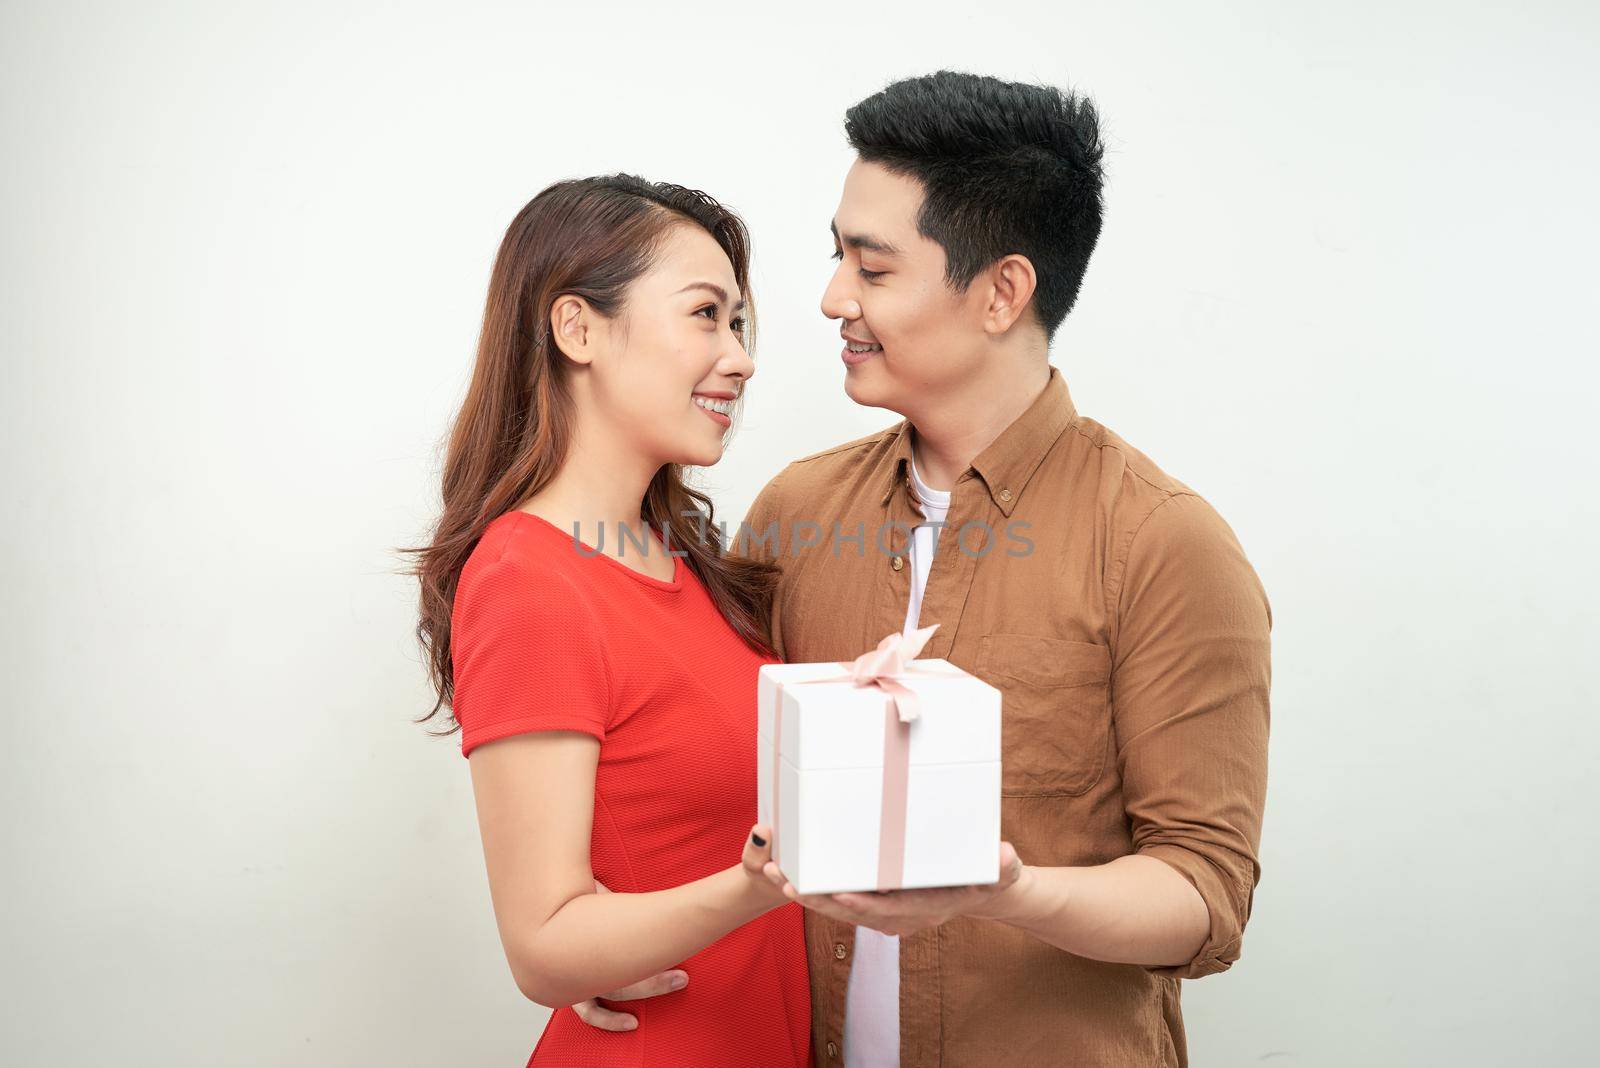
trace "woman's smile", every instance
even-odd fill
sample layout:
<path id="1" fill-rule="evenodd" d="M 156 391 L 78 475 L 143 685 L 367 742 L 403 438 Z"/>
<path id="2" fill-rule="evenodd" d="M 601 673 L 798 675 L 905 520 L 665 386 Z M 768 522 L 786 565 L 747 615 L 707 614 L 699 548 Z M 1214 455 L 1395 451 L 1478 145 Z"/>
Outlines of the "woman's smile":
<path id="1" fill-rule="evenodd" d="M 731 412 L 734 402 L 733 395 L 724 393 L 708 394 L 693 394 L 695 405 L 707 415 L 725 428 L 731 426 Z"/>

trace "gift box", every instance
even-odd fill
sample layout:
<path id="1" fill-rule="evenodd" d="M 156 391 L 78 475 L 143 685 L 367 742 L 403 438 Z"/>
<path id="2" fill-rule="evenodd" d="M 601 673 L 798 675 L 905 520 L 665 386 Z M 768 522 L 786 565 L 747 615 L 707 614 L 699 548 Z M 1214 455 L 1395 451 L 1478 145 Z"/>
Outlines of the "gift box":
<path id="1" fill-rule="evenodd" d="M 773 829 L 773 858 L 801 894 L 903 889 L 993 883 L 999 879 L 1001 694 L 997 689 L 943 659 L 914 659 L 938 625 L 891 636 L 852 662 L 762 665 L 758 677 L 758 819 Z"/>

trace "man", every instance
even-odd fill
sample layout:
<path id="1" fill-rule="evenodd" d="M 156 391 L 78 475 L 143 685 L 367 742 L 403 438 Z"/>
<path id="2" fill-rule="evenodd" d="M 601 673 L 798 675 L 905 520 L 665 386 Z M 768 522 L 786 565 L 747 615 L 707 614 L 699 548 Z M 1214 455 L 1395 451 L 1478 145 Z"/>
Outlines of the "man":
<path id="1" fill-rule="evenodd" d="M 1101 147 L 1093 104 L 1055 89 L 943 71 L 893 84 L 847 111 L 846 132 L 855 153 L 832 225 L 840 263 L 823 296 L 823 313 L 840 320 L 848 396 L 904 416 L 894 427 L 792 462 L 760 492 L 745 522 L 749 552 L 783 565 L 772 621 L 776 649 L 789 662 L 850 660 L 891 632 L 940 624 L 922 656 L 946 658 L 1002 690 L 1002 878 L 992 886 L 804 896 L 816 1060 L 823 1065 L 1186 1065 L 1178 981 L 1224 970 L 1237 958 L 1256 883 L 1266 773 L 1271 607 L 1233 532 L 1205 500 L 1101 424 L 1079 414 L 1048 354 L 1050 340 L 1074 303 L 1101 225 Z"/>

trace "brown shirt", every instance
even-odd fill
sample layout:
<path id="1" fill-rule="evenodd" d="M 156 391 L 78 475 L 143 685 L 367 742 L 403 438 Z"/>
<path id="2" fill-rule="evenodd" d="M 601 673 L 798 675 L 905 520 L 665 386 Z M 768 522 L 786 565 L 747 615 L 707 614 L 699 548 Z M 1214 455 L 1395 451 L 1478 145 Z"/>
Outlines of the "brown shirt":
<path id="1" fill-rule="evenodd" d="M 1170 969 L 1098 962 L 1067 953 L 1007 924 L 963 917 L 900 940 L 900 1039 L 903 1065 L 1186 1065 L 1178 980 L 1220 972 L 1237 959 L 1259 872 L 1258 850 L 1266 780 L 1270 669 L 1268 598 L 1231 529 L 1206 501 L 1105 427 L 1078 414 L 1055 367 L 1044 391 L 957 479 L 924 594 L 919 625 L 941 624 L 921 656 L 946 658 L 1002 690 L 1002 835 L 1030 866 L 1097 865 L 1134 852 L 1159 858 L 1192 882 L 1209 908 L 1211 933 L 1193 960 Z M 790 463 L 761 491 L 747 518 L 749 555 L 779 562 L 785 569 L 772 614 L 775 648 L 789 662 L 849 660 L 903 627 L 910 592 L 909 531 L 922 517 L 907 476 L 911 434 L 904 420 L 894 427 Z M 855 928 L 807 910 L 805 916 L 813 1005 L 813 1043 L 819 1065 L 842 1064 L 844 1010 Z"/>

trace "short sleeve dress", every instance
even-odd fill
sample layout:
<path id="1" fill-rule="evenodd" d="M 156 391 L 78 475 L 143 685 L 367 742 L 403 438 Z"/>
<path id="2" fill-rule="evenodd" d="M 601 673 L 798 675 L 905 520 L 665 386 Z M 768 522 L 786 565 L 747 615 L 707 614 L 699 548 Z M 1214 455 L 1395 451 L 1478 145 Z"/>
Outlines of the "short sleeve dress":
<path id="1" fill-rule="evenodd" d="M 775 661 L 750 649 L 725 620 L 685 558 L 677 557 L 671 582 L 640 573 L 533 514 L 514 509 L 491 522 L 463 568 L 452 609 L 453 711 L 462 728 L 462 755 L 487 742 L 529 730 L 578 730 L 600 739 L 590 863 L 597 879 L 615 892 L 648 892 L 682 885 L 740 862 L 745 838 L 756 821 L 756 676 L 761 664 Z M 789 902 L 738 928 L 679 964 L 691 979 L 684 990 L 618 1005 L 640 1021 L 633 1032 L 609 1032 L 589 1027 L 568 1007 L 557 1007 L 527 1063 L 539 1066 L 807 1065 L 810 1061 L 810 1002 L 800 905 Z M 654 538 L 649 551 L 666 551 Z"/>

